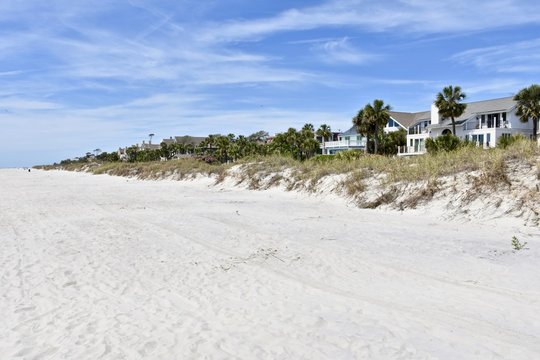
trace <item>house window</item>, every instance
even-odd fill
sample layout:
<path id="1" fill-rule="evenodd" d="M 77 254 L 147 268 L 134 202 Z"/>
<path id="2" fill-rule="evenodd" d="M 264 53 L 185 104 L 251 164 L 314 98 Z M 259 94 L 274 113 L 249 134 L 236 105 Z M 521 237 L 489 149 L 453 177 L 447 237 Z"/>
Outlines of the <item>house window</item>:
<path id="1" fill-rule="evenodd" d="M 399 125 L 392 119 L 390 119 L 387 124 L 387 127 L 399 127 Z"/>

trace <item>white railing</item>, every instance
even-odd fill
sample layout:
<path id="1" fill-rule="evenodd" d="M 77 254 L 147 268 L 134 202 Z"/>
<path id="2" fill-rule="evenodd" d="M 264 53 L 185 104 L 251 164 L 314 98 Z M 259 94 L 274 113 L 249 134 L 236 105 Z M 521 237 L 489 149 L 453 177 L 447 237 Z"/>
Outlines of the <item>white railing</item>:
<path id="1" fill-rule="evenodd" d="M 402 146 L 398 147 L 398 155 L 402 156 L 411 155 L 420 155 L 426 153 L 426 150 L 424 145 L 420 146 L 420 145 L 416 146 Z"/>
<path id="2" fill-rule="evenodd" d="M 367 141 L 363 140 L 341 140 L 339 141 L 331 141 L 323 143 L 320 144 L 321 149 L 339 149 L 354 148 L 365 147 Z"/>

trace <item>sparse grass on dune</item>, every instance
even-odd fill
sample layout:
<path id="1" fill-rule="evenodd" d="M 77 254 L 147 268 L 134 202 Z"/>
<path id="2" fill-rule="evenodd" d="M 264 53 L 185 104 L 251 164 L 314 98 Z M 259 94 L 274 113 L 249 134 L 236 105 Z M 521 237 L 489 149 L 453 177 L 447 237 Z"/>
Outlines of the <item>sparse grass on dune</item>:
<path id="1" fill-rule="evenodd" d="M 107 174 L 121 176 L 132 176 L 142 179 L 159 179 L 173 175 L 178 179 L 190 178 L 199 174 L 208 176 L 216 175 L 219 182 L 227 177 L 227 171 L 234 165 L 240 165 L 239 171 L 234 174 L 239 183 L 249 181 L 249 187 L 255 189 L 277 185 L 283 180 L 287 180 L 287 189 L 297 189 L 314 190 L 321 179 L 331 175 L 347 175 L 341 184 L 348 194 L 360 191 L 364 188 L 363 181 L 371 177 L 377 177 L 389 185 L 400 182 L 434 181 L 439 178 L 460 173 L 478 171 L 491 182 L 509 183 L 506 175 L 507 163 L 511 161 L 523 162 L 528 165 L 538 167 L 537 163 L 540 150 L 532 141 L 520 140 L 503 149 L 494 149 L 484 150 L 470 145 L 451 152 L 443 152 L 433 155 L 428 154 L 414 157 L 388 157 L 376 155 L 368 155 L 342 156 L 333 158 L 325 157 L 315 158 L 301 162 L 285 156 L 274 155 L 245 158 L 233 164 L 210 164 L 194 159 L 182 159 L 163 162 L 151 162 L 129 163 L 122 162 L 106 163 L 88 163 L 70 164 L 60 167 L 49 166 L 41 167 L 46 170 L 56 168 L 79 171 L 84 170 L 97 174 Z M 267 179 L 263 187 L 262 179 Z"/>
<path id="2" fill-rule="evenodd" d="M 152 162 L 130 163 L 117 162 L 115 163 L 106 163 L 92 169 L 93 174 L 107 174 L 121 176 L 133 176 L 142 179 L 158 179 L 173 175 L 179 179 L 183 179 L 193 177 L 200 174 L 208 176 L 213 175 L 219 175 L 228 169 L 231 166 L 224 164 L 220 165 L 210 164 L 194 159 L 180 159 L 163 162 Z"/>
<path id="3" fill-rule="evenodd" d="M 358 171 L 370 173 L 374 175 L 385 174 L 387 183 L 421 181 L 466 172 L 491 169 L 493 167 L 514 159 L 534 164 L 540 152 L 537 146 L 529 141 L 519 141 L 505 149 L 491 149 L 487 150 L 470 146 L 462 148 L 452 152 L 443 152 L 433 155 L 427 154 L 422 156 L 408 157 L 389 157 L 374 155 L 365 155 L 353 160 L 340 159 L 320 161 L 316 158 L 303 162 L 296 161 L 288 158 L 274 156 L 268 157 L 263 157 L 244 162 L 243 169 L 248 176 L 261 175 L 267 175 L 288 169 L 292 170 L 292 175 L 297 180 L 317 180 L 327 175 L 333 175 L 351 173 Z"/>

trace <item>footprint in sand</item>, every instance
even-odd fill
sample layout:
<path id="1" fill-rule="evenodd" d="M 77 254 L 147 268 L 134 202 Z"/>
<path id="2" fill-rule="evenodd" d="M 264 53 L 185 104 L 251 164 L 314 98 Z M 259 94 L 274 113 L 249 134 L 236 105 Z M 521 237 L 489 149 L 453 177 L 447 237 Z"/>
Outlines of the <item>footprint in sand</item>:
<path id="1" fill-rule="evenodd" d="M 15 310 L 14 312 L 17 313 L 29 311 L 35 310 L 34 309 L 37 307 L 33 306 L 30 306 L 21 308 Z"/>
<path id="2" fill-rule="evenodd" d="M 145 356 L 149 354 L 153 351 L 154 351 L 157 345 L 158 344 L 154 341 L 148 341 L 150 342 L 146 342 L 143 348 L 138 351 L 140 355 L 144 357 Z"/>

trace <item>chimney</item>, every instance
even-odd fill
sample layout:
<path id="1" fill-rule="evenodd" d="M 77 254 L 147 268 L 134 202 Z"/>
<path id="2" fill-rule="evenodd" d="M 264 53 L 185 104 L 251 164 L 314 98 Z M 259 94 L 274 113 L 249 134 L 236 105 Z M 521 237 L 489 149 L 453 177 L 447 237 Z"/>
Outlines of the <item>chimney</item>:
<path id="1" fill-rule="evenodd" d="M 439 124 L 441 119 L 438 111 L 439 110 L 435 104 L 432 104 L 431 107 L 431 124 Z"/>

